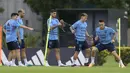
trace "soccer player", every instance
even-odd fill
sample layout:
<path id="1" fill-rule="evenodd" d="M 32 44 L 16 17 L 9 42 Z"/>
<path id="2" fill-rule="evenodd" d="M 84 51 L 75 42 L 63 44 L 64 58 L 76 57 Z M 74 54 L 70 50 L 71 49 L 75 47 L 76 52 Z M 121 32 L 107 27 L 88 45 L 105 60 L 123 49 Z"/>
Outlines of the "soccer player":
<path id="1" fill-rule="evenodd" d="M 47 22 L 48 26 L 50 26 L 49 40 L 48 44 L 48 48 L 46 61 L 48 64 L 48 55 L 50 54 L 50 50 L 54 49 L 55 50 L 55 54 L 57 62 L 58 62 L 58 66 L 63 66 L 65 65 L 61 62 L 60 55 L 59 43 L 58 32 L 58 27 L 62 26 L 64 22 L 62 19 L 59 23 L 59 20 L 55 17 L 57 17 L 57 11 L 53 9 L 52 9 L 50 13 L 51 17 L 52 15 L 51 23 L 49 23 L 50 19 L 49 18 Z M 47 64 L 46 66 L 48 66 Z"/>
<path id="2" fill-rule="evenodd" d="M 94 47 L 93 47 L 92 51 L 93 49 L 92 54 L 92 56 L 95 57 L 95 55 L 96 51 L 100 51 L 99 52 L 104 50 L 107 49 L 110 53 L 111 51 L 111 53 L 116 59 L 117 57 L 117 61 L 118 60 L 121 67 L 124 68 L 125 67 L 121 59 L 118 55 L 115 50 L 115 47 L 113 43 L 115 42 L 115 32 L 112 28 L 105 26 L 105 24 L 104 20 L 99 20 L 99 27 L 96 28 L 96 35 L 95 40 L 99 40 L 99 43 Z M 95 63 L 90 63 L 89 67 L 92 67 L 94 64 Z"/>
<path id="3" fill-rule="evenodd" d="M 21 61 L 20 54 L 18 53 L 19 49 L 19 46 L 17 42 L 17 28 L 19 27 L 31 30 L 32 30 L 34 29 L 23 25 L 18 24 L 17 21 L 18 14 L 16 13 L 12 13 L 11 15 L 11 19 L 8 20 L 4 25 L 4 26 L 3 30 L 6 35 L 6 41 L 9 52 L 8 59 L 9 63 L 8 61 L 7 66 L 16 66 L 15 63 L 15 58 L 17 57 L 19 67 L 20 66 L 24 66 Z"/>
<path id="4" fill-rule="evenodd" d="M 18 36 L 18 40 L 20 45 L 21 52 L 21 56 L 25 64 L 26 67 L 28 64 L 26 54 L 25 44 L 24 39 L 24 29 L 22 28 L 18 28 L 18 34 L 17 32 Z M 18 24 L 24 25 L 23 22 L 23 20 L 21 19 L 23 19 L 25 15 L 25 11 L 22 9 L 17 11 L 19 12 L 18 13 L 19 15 L 17 19 Z"/>
<path id="5" fill-rule="evenodd" d="M 75 63 L 78 58 L 78 55 L 80 51 L 85 50 L 86 50 L 87 53 L 86 54 L 85 64 L 86 66 L 89 60 L 90 52 L 90 48 L 88 47 L 88 43 L 86 41 L 86 36 L 88 39 L 92 39 L 91 38 L 88 33 L 87 30 L 87 21 L 86 23 L 88 16 L 86 13 L 82 13 L 80 19 L 81 20 L 79 20 L 73 24 L 70 28 L 71 32 L 75 35 L 75 39 L 76 45 L 74 46 L 76 46 L 73 59 L 74 59 L 72 65 L 72 67 L 77 65 Z M 91 58 L 92 60 L 93 62 L 93 58 Z"/>

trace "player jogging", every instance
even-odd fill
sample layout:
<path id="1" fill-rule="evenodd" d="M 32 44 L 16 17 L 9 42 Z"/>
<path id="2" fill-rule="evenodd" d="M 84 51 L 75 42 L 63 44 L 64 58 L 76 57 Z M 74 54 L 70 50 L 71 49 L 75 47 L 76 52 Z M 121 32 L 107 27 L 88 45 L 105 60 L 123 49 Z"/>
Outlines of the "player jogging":
<path id="1" fill-rule="evenodd" d="M 87 30 L 87 21 L 86 23 L 88 15 L 86 13 L 82 13 L 80 17 L 80 20 L 79 20 L 73 24 L 70 28 L 71 32 L 75 35 L 75 39 L 76 45 L 74 46 L 76 46 L 73 59 L 74 59 L 72 65 L 72 67 L 77 65 L 75 64 L 77 63 L 75 63 L 78 58 L 78 55 L 80 51 L 84 50 L 88 50 L 86 54 L 85 64 L 86 66 L 89 60 L 88 54 L 89 56 L 90 54 L 90 49 L 89 51 L 90 47 L 89 49 L 88 44 L 86 41 L 86 36 L 89 40 L 91 38 L 88 33 Z M 91 61 L 95 61 L 93 59 L 95 58 L 91 58 L 93 60 Z"/>

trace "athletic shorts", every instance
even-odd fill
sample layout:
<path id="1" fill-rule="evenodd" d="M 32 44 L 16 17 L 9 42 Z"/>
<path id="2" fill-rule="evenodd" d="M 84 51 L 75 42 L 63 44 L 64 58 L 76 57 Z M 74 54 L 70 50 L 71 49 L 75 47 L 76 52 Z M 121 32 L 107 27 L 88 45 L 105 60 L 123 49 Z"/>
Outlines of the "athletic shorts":
<path id="1" fill-rule="evenodd" d="M 77 41 L 76 39 L 75 47 L 76 45 L 75 51 L 80 51 L 90 48 L 88 45 L 89 44 L 85 41 Z"/>
<path id="2" fill-rule="evenodd" d="M 25 44 L 24 39 L 21 39 L 21 43 L 19 43 L 20 49 L 24 49 L 25 48 Z"/>
<path id="3" fill-rule="evenodd" d="M 48 48 L 51 49 L 59 48 L 59 41 L 57 40 L 49 40 L 48 43 Z"/>
<path id="4" fill-rule="evenodd" d="M 115 47 L 113 43 L 105 44 L 98 43 L 96 46 L 98 48 L 99 52 L 107 49 L 109 52 L 115 51 Z"/>
<path id="5" fill-rule="evenodd" d="M 8 42 L 7 44 L 8 50 L 15 50 L 20 48 L 17 41 L 11 41 L 13 42 Z"/>

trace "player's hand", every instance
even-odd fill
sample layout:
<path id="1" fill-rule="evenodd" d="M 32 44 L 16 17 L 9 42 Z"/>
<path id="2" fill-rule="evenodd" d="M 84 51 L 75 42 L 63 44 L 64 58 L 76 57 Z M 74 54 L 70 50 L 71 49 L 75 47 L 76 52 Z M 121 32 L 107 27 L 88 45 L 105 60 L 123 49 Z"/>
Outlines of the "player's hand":
<path id="1" fill-rule="evenodd" d="M 35 30 L 33 28 L 29 28 L 29 30 Z"/>
<path id="2" fill-rule="evenodd" d="M 111 42 L 111 43 L 115 43 L 115 42 L 114 38 Z"/>
<path id="3" fill-rule="evenodd" d="M 60 21 L 61 24 L 64 24 L 64 20 L 62 18 Z"/>
<path id="4" fill-rule="evenodd" d="M 88 40 L 92 40 L 93 38 L 91 36 L 87 36 Z"/>
<path id="5" fill-rule="evenodd" d="M 62 18 L 60 21 L 61 25 L 61 27 L 65 27 L 64 20 Z"/>
<path id="6" fill-rule="evenodd" d="M 71 30 L 71 31 L 74 35 L 75 31 L 75 30 Z"/>

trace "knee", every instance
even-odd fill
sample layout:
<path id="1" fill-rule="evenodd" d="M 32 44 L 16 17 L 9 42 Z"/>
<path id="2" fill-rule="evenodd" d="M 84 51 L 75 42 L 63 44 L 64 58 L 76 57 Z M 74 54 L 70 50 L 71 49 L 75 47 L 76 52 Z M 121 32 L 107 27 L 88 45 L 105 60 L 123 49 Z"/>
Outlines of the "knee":
<path id="1" fill-rule="evenodd" d="M 97 51 L 97 48 L 96 47 L 92 47 L 92 51 Z"/>
<path id="2" fill-rule="evenodd" d="M 55 52 L 58 53 L 60 52 L 60 49 L 55 49 Z"/>
<path id="3" fill-rule="evenodd" d="M 91 49 L 89 48 L 87 49 L 85 50 L 87 51 L 91 51 Z"/>
<path id="4" fill-rule="evenodd" d="M 23 49 L 20 51 L 24 52 L 27 50 Z"/>

